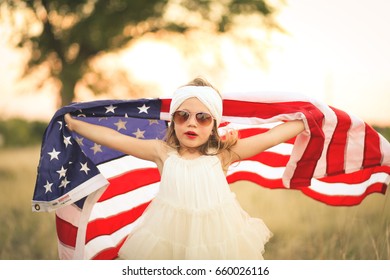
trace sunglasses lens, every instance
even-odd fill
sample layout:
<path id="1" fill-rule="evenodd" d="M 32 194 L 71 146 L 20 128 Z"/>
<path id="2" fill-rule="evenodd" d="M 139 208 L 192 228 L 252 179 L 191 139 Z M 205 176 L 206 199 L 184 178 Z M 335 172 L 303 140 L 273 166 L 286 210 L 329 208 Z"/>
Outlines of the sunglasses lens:
<path id="1" fill-rule="evenodd" d="M 182 124 L 187 121 L 190 115 L 188 112 L 184 111 L 176 111 L 173 115 L 173 121 L 178 124 Z"/>
<path id="2" fill-rule="evenodd" d="M 190 117 L 190 113 L 186 111 L 179 111 L 181 110 L 177 111 L 173 114 L 173 120 L 175 123 L 180 125 L 181 124 L 185 123 Z M 211 115 L 207 113 L 200 112 L 195 114 L 197 123 L 201 125 L 205 126 L 209 125 L 212 121 L 213 119 Z"/>
<path id="3" fill-rule="evenodd" d="M 210 114 L 206 113 L 197 113 L 196 115 L 196 119 L 199 124 L 204 125 L 205 125 L 205 126 L 210 124 L 212 120 L 212 118 Z"/>

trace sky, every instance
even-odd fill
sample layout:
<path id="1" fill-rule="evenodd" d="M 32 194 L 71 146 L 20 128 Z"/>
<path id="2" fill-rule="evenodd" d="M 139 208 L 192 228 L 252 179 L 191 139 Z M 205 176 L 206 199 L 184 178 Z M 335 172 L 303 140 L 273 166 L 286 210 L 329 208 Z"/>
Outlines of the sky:
<path id="1" fill-rule="evenodd" d="M 271 91 L 300 92 L 322 100 L 331 105 L 360 117 L 370 124 L 379 125 L 390 125 L 390 33 L 388 29 L 390 25 L 390 1 L 384 0 L 285 0 L 286 5 L 281 7 L 276 20 L 288 33 L 271 35 L 271 48 L 267 53 L 268 66 L 251 65 L 240 60 L 237 55 L 237 50 L 227 38 L 222 53 L 227 68 L 222 78 L 218 78 L 218 85 L 221 92 Z M 171 42 L 163 42 L 147 38 L 133 45 L 131 49 L 121 54 L 120 59 L 124 65 L 132 65 L 129 69 L 134 77 L 145 82 L 152 81 L 160 86 L 161 95 L 166 95 L 188 80 L 191 70 L 189 64 L 193 64 L 197 61 L 187 61 L 176 51 Z M 0 30 L 0 54 L 2 61 L 0 68 L 0 81 L 2 85 L 0 92 L 0 112 L 2 116 L 27 116 L 37 119 L 49 120 L 56 110 L 55 103 L 49 92 L 55 89 L 48 87 L 38 93 L 28 91 L 29 87 L 17 80 L 23 55 L 8 48 L 1 38 L 7 30 Z M 206 53 L 202 59 L 205 64 L 213 60 L 212 53 Z M 94 97 L 86 95 L 84 101 Z"/>

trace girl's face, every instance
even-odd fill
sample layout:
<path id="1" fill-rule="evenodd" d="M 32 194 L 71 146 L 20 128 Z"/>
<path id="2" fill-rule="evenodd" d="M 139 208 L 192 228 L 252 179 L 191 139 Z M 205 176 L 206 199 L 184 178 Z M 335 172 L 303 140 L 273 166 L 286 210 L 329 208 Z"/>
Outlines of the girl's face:
<path id="1" fill-rule="evenodd" d="M 188 120 L 181 124 L 174 123 L 175 132 L 178 139 L 182 148 L 193 149 L 198 147 L 206 143 L 211 135 L 214 123 L 214 118 L 209 124 L 205 125 L 200 124 L 196 119 L 196 113 L 202 112 L 210 114 L 210 112 L 204 104 L 196 98 L 194 97 L 186 100 L 181 104 L 177 110 L 185 111 L 190 113 Z"/>

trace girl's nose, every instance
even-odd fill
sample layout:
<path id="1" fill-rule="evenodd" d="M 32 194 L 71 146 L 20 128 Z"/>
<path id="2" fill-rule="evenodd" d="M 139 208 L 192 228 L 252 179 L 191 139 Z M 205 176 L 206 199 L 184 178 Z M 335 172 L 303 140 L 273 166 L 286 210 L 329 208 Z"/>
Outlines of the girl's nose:
<path id="1" fill-rule="evenodd" d="M 196 126 L 197 124 L 196 118 L 196 114 L 190 114 L 189 119 L 187 121 L 188 125 Z"/>

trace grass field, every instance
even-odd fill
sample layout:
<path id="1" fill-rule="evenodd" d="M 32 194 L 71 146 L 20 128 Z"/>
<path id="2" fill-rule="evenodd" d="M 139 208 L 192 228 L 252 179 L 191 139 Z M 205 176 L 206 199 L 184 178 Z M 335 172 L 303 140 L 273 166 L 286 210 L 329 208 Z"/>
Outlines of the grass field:
<path id="1" fill-rule="evenodd" d="M 249 183 L 240 182 L 232 185 L 232 189 L 236 194 L 244 209 L 253 216 L 262 218 L 275 235 L 266 246 L 265 259 L 271 259 L 275 260 L 286 259 L 308 260 L 313 259 L 346 259 L 355 260 L 360 259 L 367 260 L 390 259 L 390 203 L 389 194 L 384 195 L 376 194 L 369 196 L 360 206 L 350 207 L 330 207 L 308 198 L 298 191 L 286 190 L 268 190 Z M 42 260 L 57 259 L 57 246 L 54 217 L 54 213 L 32 213 L 31 208 L 31 200 L 35 183 L 37 166 L 39 158 L 39 147 L 0 150 L 0 188 L 2 192 L 0 199 L 2 209 L 0 213 L 0 259 L 6 260 L 33 259 Z"/>

